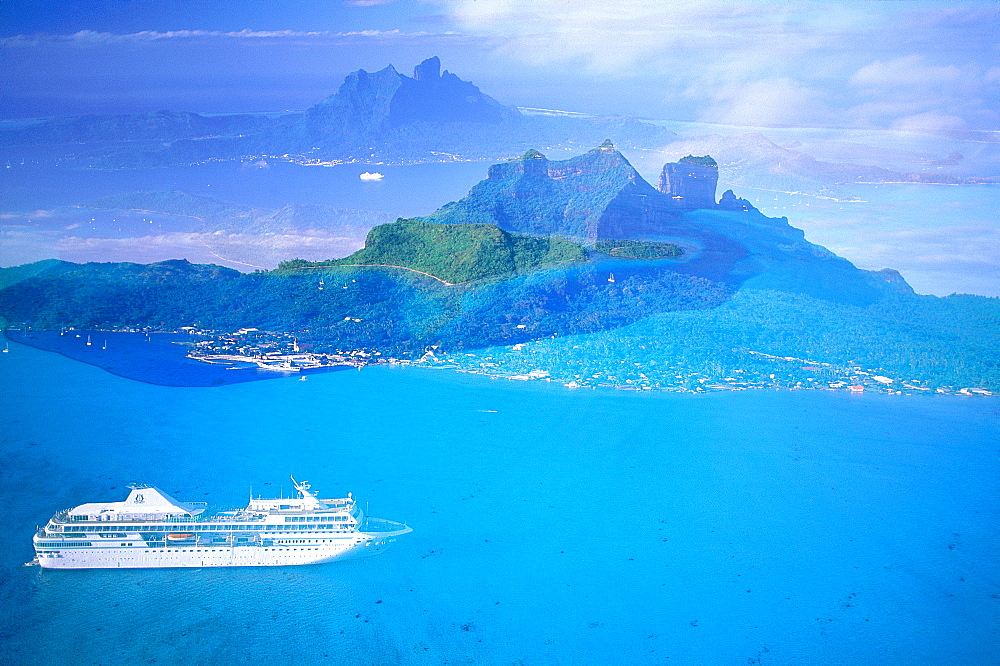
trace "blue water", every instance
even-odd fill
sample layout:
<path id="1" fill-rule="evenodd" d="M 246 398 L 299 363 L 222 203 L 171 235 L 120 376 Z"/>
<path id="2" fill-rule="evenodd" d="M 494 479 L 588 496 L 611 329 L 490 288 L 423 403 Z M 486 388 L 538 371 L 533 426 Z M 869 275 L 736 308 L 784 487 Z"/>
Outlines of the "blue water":
<path id="1" fill-rule="evenodd" d="M 345 370 L 348 366 L 336 366 L 306 370 L 293 374 L 261 369 L 252 365 L 237 363 L 227 365 L 207 363 L 187 358 L 191 337 L 185 334 L 157 332 L 119 332 L 76 330 L 62 331 L 33 331 L 9 330 L 4 333 L 8 339 L 36 348 L 57 353 L 72 359 L 93 365 L 125 378 L 158 385 L 182 387 L 207 387 L 267 379 L 299 379 L 321 373 Z"/>
<path id="2" fill-rule="evenodd" d="M 0 498 L 6 511 L 6 546 L 0 554 L 1 660 L 19 664 L 249 663 L 428 664 L 774 664 L 995 663 L 1000 643 L 1000 403 L 993 399 L 810 392 L 751 392 L 692 395 L 567 390 L 551 384 L 506 382 L 436 370 L 373 367 L 291 381 L 250 382 L 211 388 L 163 387 L 125 379 L 52 353 L 14 344 L 0 359 Z M 288 473 L 310 480 L 327 497 L 353 491 L 373 515 L 407 522 L 415 530 L 378 558 L 293 568 L 57 572 L 19 566 L 32 557 L 31 531 L 57 510 L 84 502 L 122 499 L 129 481 L 151 482 L 184 499 L 239 505 L 249 493 L 289 492 Z"/>

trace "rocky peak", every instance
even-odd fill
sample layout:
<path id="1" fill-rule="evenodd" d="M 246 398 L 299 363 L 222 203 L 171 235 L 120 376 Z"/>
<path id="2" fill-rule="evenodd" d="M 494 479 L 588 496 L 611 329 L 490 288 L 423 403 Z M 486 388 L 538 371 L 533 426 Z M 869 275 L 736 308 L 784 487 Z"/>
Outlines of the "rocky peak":
<path id="1" fill-rule="evenodd" d="M 748 200 L 737 197 L 731 189 L 724 192 L 717 206 L 719 210 L 740 211 L 756 210 Z"/>
<path id="2" fill-rule="evenodd" d="M 540 152 L 534 149 L 530 149 L 521 156 L 511 159 L 504 163 L 492 165 L 488 171 L 488 179 L 499 180 L 519 175 L 529 175 L 543 177 L 548 177 L 550 161 Z"/>
<path id="3" fill-rule="evenodd" d="M 716 206 L 715 196 L 718 178 L 718 166 L 715 160 L 709 156 L 698 157 L 689 155 L 676 162 L 665 164 L 659 181 L 659 190 L 670 197 L 678 210 L 710 209 Z"/>
<path id="4" fill-rule="evenodd" d="M 433 81 L 441 78 L 441 65 L 439 57 L 435 56 L 423 61 L 414 67 L 413 75 L 413 79 L 417 81 Z"/>
<path id="5" fill-rule="evenodd" d="M 520 115 L 516 111 L 502 106 L 496 100 L 484 94 L 474 85 L 446 71 L 442 72 L 440 59 L 436 56 L 427 59 L 414 67 L 412 78 L 400 73 L 391 65 L 373 73 L 361 70 L 348 74 L 337 93 L 305 112 L 310 133 L 316 134 L 341 133 L 348 136 L 371 134 L 420 122 L 443 123 L 453 122 L 474 123 L 496 123 Z"/>
<path id="6" fill-rule="evenodd" d="M 436 56 L 425 60 L 415 67 L 413 78 L 400 75 L 401 85 L 391 101 L 389 121 L 391 125 L 402 126 L 421 121 L 439 122 L 499 123 L 506 118 L 517 116 L 517 112 L 502 106 L 497 101 L 481 92 L 478 87 L 447 71 L 442 72 L 440 59 Z"/>

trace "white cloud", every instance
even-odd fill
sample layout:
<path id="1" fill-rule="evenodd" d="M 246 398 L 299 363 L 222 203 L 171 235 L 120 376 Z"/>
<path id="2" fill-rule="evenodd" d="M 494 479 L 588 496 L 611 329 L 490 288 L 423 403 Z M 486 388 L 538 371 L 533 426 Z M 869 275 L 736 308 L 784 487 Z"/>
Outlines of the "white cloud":
<path id="1" fill-rule="evenodd" d="M 701 120 L 741 126 L 771 126 L 813 124 L 827 122 L 831 119 L 831 112 L 822 98 L 822 93 L 788 77 L 766 79 L 737 84 L 732 84 L 716 89 L 711 95 L 713 102 L 702 114 Z"/>
<path id="2" fill-rule="evenodd" d="M 851 107 L 849 113 L 855 118 L 877 124 L 886 124 L 897 129 L 920 131 L 966 128 L 972 121 L 988 125 L 997 118 L 996 110 L 990 102 L 990 89 L 994 87 L 991 72 L 974 63 L 967 63 L 960 67 L 953 64 L 943 65 L 934 63 L 922 54 L 910 54 L 887 60 L 876 60 L 857 70 L 847 82 L 869 101 Z"/>
<path id="3" fill-rule="evenodd" d="M 419 38 L 434 35 L 454 35 L 454 32 L 431 33 L 419 31 L 415 32 L 404 32 L 400 30 L 365 30 L 338 32 L 326 31 L 257 30 L 244 29 L 240 31 L 181 30 L 171 31 L 144 31 L 122 34 L 85 30 L 66 35 L 52 34 L 17 35 L 0 38 L 0 47 L 19 48 L 58 44 L 81 46 L 88 46 L 121 43 L 145 43 L 172 40 L 210 40 L 214 39 L 241 40 L 296 40 L 327 41 L 353 37 L 382 39 Z"/>
<path id="4" fill-rule="evenodd" d="M 791 3 L 766 0 L 623 0 L 611 3 L 601 0 L 436 0 L 465 32 L 493 37 L 496 55 L 550 75 L 571 76 L 604 84 L 615 81 L 632 86 L 659 86 L 667 108 L 682 106 L 679 97 L 703 119 L 754 125 L 810 123 L 887 126 L 897 120 L 932 111 L 983 127 L 999 120 L 996 96 L 987 94 L 987 88 L 1000 81 L 995 65 L 996 41 L 982 21 L 1000 16 L 991 3 L 975 0 L 958 9 L 946 0 L 927 0 L 917 7 L 907 2 L 847 3 L 824 0 L 799 0 Z M 625 89 L 623 99 L 635 94 Z"/>
<path id="5" fill-rule="evenodd" d="M 936 111 L 929 111 L 896 119 L 892 123 L 892 129 L 907 131 L 930 132 L 963 129 L 967 127 L 967 123 L 961 118 L 957 116 L 943 114 Z"/>
<path id="6" fill-rule="evenodd" d="M 597 74 L 612 74 L 639 66 L 645 69 L 651 66 L 659 71 L 686 60 L 696 51 L 700 57 L 709 54 L 709 62 L 717 62 L 719 55 L 736 49 L 754 56 L 749 59 L 757 66 L 765 65 L 777 55 L 815 46 L 823 39 L 822 34 L 801 28 L 794 20 L 786 22 L 787 5 L 766 1 L 737 3 L 709 0 L 664 1 L 630 0 L 609 3 L 604 0 L 577 0 L 571 3 L 560 0 L 454 0 L 444 2 L 451 12 L 451 18 L 468 30 L 500 35 L 504 41 L 501 51 L 507 55 L 533 64 L 575 63 Z M 743 58 L 730 65 L 745 66 L 749 58 Z"/>
<path id="7" fill-rule="evenodd" d="M 954 65 L 940 66 L 930 64 L 923 55 L 911 54 L 887 61 L 877 60 L 859 69 L 849 80 L 852 85 L 873 88 L 896 87 L 913 87 L 934 86 L 956 82 L 964 76 L 962 70 Z"/>

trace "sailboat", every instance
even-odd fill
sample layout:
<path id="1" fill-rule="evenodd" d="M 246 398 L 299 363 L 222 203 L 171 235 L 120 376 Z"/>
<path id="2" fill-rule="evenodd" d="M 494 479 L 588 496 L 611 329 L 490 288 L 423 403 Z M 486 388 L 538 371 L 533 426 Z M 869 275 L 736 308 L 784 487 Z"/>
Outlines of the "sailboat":
<path id="1" fill-rule="evenodd" d="M 9 353 L 9 342 L 5 342 L 5 346 L 3 350 L 2 349 L 2 353 Z"/>
<path id="2" fill-rule="evenodd" d="M 615 283 L 616 281 L 613 273 L 612 272 L 609 276 L 608 281 L 610 283 Z"/>
<path id="3" fill-rule="evenodd" d="M 92 345 L 91 336 L 89 335 L 88 334 L 86 344 L 87 346 L 91 346 Z"/>

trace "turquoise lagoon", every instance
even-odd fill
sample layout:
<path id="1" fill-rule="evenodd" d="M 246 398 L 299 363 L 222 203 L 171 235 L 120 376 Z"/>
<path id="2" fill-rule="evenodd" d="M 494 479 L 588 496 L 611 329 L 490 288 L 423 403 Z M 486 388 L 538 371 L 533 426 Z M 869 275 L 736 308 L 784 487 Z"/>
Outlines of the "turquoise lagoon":
<path id="1" fill-rule="evenodd" d="M 1000 402 L 992 398 L 765 391 L 692 395 L 568 389 L 544 382 L 518 383 L 429 369 L 387 367 L 205 388 L 164 387 L 129 380 L 48 352 L 13 343 L 1 359 L 0 492 L 9 531 L 0 561 L 0 635 L 5 663 L 135 664 L 292 663 L 385 664 L 771 664 L 996 663 L 1000 639 Z M 250 494 L 290 493 L 289 473 L 309 480 L 328 497 L 354 492 L 373 515 L 407 522 L 415 530 L 379 557 L 309 567 L 198 570 L 48 571 L 20 566 L 32 558 L 31 531 L 57 510 L 84 502 L 121 499 L 128 481 L 153 483 L 183 499 L 238 506 Z"/>

